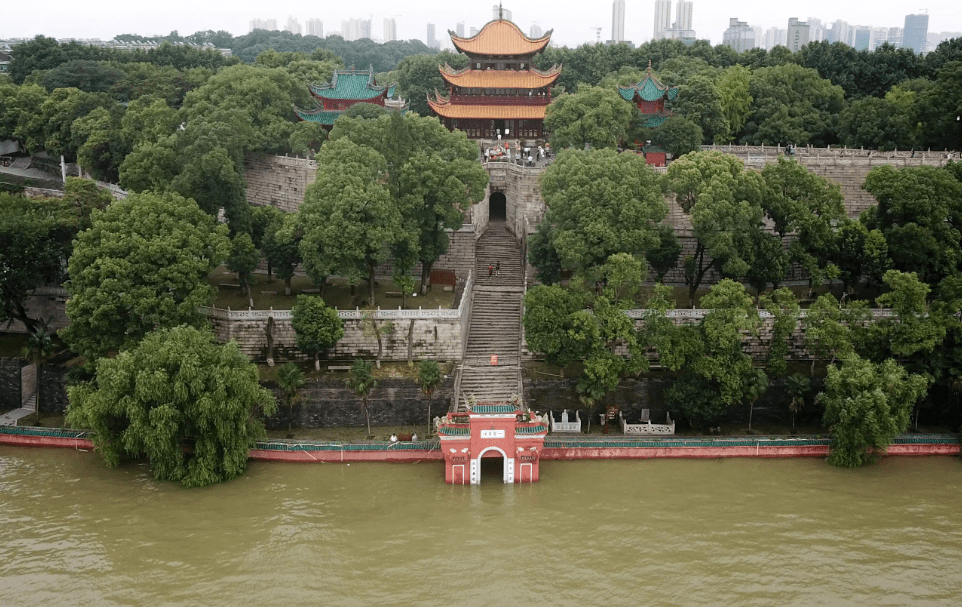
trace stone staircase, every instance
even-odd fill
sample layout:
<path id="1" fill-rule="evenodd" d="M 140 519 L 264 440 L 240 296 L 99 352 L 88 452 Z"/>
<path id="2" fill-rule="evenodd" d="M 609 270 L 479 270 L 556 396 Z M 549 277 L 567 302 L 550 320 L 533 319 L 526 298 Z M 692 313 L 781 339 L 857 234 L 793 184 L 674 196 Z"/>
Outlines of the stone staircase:
<path id="1" fill-rule="evenodd" d="M 476 246 L 476 267 L 477 277 L 473 293 L 472 311 L 464 360 L 460 368 L 459 398 L 455 399 L 457 410 L 464 411 L 465 399 L 472 398 L 478 401 L 505 401 L 520 393 L 520 330 L 523 283 L 520 246 L 513 235 L 506 231 L 503 221 L 492 221 Z M 500 270 L 489 275 L 489 266 L 498 267 L 500 263 Z M 498 366 L 491 365 L 493 354 L 498 356 Z"/>
<path id="2" fill-rule="evenodd" d="M 21 408 L 11 410 L 4 414 L 0 415 L 0 426 L 4 425 L 17 426 L 20 419 L 33 415 L 36 411 L 36 394 L 32 395 L 23 403 Z"/>

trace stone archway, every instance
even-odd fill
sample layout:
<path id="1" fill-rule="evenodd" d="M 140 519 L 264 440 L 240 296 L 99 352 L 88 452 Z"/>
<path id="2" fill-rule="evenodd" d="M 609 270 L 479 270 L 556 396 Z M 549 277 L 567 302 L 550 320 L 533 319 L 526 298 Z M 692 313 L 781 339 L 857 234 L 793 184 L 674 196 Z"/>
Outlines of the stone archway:
<path id="1" fill-rule="evenodd" d="M 490 451 L 495 451 L 501 455 L 503 464 L 502 483 L 514 483 L 514 461 L 501 449 L 495 446 L 491 446 L 484 449 L 477 457 L 471 460 L 471 484 L 481 484 L 481 464 L 483 456 Z"/>
<path id="2" fill-rule="evenodd" d="M 489 221 L 506 221 L 507 215 L 507 200 L 505 194 L 502 192 L 494 192 L 490 194 L 489 201 Z"/>

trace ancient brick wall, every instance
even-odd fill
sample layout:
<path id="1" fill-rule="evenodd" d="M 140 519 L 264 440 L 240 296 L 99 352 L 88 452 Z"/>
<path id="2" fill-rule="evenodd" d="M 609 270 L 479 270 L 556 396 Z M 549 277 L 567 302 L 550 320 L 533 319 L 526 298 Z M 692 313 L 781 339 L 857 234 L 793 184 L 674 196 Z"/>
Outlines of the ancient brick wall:
<path id="1" fill-rule="evenodd" d="M 246 195 L 249 203 L 256 206 L 273 206 L 288 212 L 297 211 L 303 201 L 306 187 L 316 180 L 317 164 L 314 160 L 293 157 L 267 156 L 250 154 L 245 157 L 244 178 L 248 184 Z"/>

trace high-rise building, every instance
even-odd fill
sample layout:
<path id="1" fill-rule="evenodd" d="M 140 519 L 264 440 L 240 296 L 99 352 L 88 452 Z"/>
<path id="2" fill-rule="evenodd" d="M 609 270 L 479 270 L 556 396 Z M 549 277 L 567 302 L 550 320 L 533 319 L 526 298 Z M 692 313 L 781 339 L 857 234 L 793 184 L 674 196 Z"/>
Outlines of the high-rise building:
<path id="1" fill-rule="evenodd" d="M 371 26 L 371 21 L 352 18 L 342 22 L 342 37 L 347 41 L 352 41 L 365 38 L 369 39 L 372 37 Z"/>
<path id="2" fill-rule="evenodd" d="M 723 38 L 723 44 L 731 48 L 739 53 L 755 48 L 755 30 L 745 22 L 738 21 L 738 18 L 731 18 L 729 28 L 724 31 Z"/>
<path id="3" fill-rule="evenodd" d="M 284 31 L 287 31 L 291 33 L 300 35 L 302 32 L 301 26 L 298 21 L 291 16 L 289 16 Z"/>
<path id="4" fill-rule="evenodd" d="M 426 45 L 431 48 L 439 48 L 439 43 L 436 38 L 436 29 L 434 23 L 428 23 L 426 33 Z"/>
<path id="5" fill-rule="evenodd" d="M 461 21 L 456 24 L 456 29 L 455 27 L 456 34 L 460 37 L 464 37 L 465 29 L 465 25 L 464 21 Z"/>
<path id="6" fill-rule="evenodd" d="M 854 26 L 854 36 L 852 45 L 855 50 L 869 50 L 871 41 L 872 28 L 864 26 Z"/>
<path id="7" fill-rule="evenodd" d="M 816 42 L 825 40 L 826 32 L 825 28 L 821 19 L 809 17 L 806 22 L 809 24 L 809 42 Z"/>
<path id="8" fill-rule="evenodd" d="M 828 41 L 833 43 L 838 42 L 851 45 L 851 35 L 852 29 L 846 21 L 838 20 L 832 24 L 832 27 L 829 31 Z"/>
<path id="9" fill-rule="evenodd" d="M 397 40 L 397 33 L 396 22 L 394 18 L 385 18 L 383 22 L 384 34 L 384 42 L 392 41 Z"/>
<path id="10" fill-rule="evenodd" d="M 470 37 L 472 37 L 478 34 L 479 30 L 477 28 L 473 27 L 471 27 L 469 31 L 470 31 Z"/>
<path id="11" fill-rule="evenodd" d="M 764 43 L 763 48 L 770 50 L 778 46 L 786 46 L 787 42 L 787 30 L 774 27 L 767 29 L 763 37 Z"/>
<path id="12" fill-rule="evenodd" d="M 616 43 L 624 41 L 625 7 L 625 0 L 614 0 L 612 11 L 612 24 L 611 37 L 612 41 Z"/>
<path id="13" fill-rule="evenodd" d="M 796 52 L 809 43 L 810 31 L 809 23 L 801 22 L 796 18 L 790 18 L 788 22 L 786 42 L 788 50 Z"/>
<path id="14" fill-rule="evenodd" d="M 271 31 L 277 31 L 278 29 L 277 23 L 276 19 L 253 19 L 250 23 L 250 30 L 252 33 L 255 29 L 259 29 Z"/>
<path id="15" fill-rule="evenodd" d="M 871 37 L 869 49 L 873 51 L 877 49 L 880 46 L 886 43 L 888 39 L 889 28 L 885 27 L 872 27 Z"/>
<path id="16" fill-rule="evenodd" d="M 900 48 L 902 47 L 903 37 L 903 28 L 899 27 L 890 27 L 888 33 L 887 42 L 891 45 Z"/>
<path id="17" fill-rule="evenodd" d="M 679 0 L 676 7 L 676 20 L 674 24 L 674 28 L 680 30 L 692 30 L 692 11 L 693 3 L 689 0 Z"/>
<path id="18" fill-rule="evenodd" d="M 665 31 L 671 28 L 671 0 L 655 0 L 654 15 L 654 29 L 653 40 L 663 39 Z"/>
<path id="19" fill-rule="evenodd" d="M 501 19 L 509 21 L 513 20 L 512 19 L 512 11 L 505 9 L 503 9 L 503 5 L 499 4 L 493 6 L 493 13 L 492 20 L 496 20 Z"/>
<path id="20" fill-rule="evenodd" d="M 541 38 L 543 35 L 543 29 L 538 22 L 534 22 L 530 28 L 530 38 L 535 39 Z"/>
<path id="21" fill-rule="evenodd" d="M 905 15 L 903 38 L 903 48 L 912 48 L 916 54 L 920 54 L 926 51 L 929 15 L 925 14 Z"/>
<path id="22" fill-rule="evenodd" d="M 306 34 L 311 36 L 315 36 L 319 38 L 324 38 L 323 23 L 320 19 L 315 18 L 311 18 L 306 21 Z"/>

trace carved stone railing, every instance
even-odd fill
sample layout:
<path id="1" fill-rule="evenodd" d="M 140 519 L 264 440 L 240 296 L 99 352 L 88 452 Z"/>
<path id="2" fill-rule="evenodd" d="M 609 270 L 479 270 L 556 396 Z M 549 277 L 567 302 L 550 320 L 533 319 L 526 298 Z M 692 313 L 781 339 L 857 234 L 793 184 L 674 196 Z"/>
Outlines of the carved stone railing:
<path id="1" fill-rule="evenodd" d="M 703 319 L 709 313 L 713 311 L 709 309 L 674 309 L 666 311 L 665 316 L 671 318 Z M 645 318 L 651 315 L 651 311 L 646 309 L 625 310 L 626 315 L 633 319 L 640 319 Z M 891 309 L 879 308 L 869 310 L 874 318 L 887 318 L 896 316 Z M 761 319 L 774 318 L 773 314 L 766 310 L 756 310 Z M 806 317 L 808 311 L 801 309 L 798 314 L 800 318 Z"/>
<path id="2" fill-rule="evenodd" d="M 425 319 L 445 319 L 460 320 L 468 304 L 467 300 L 473 286 L 473 275 L 469 272 L 465 293 L 462 297 L 459 307 L 455 309 L 434 308 L 402 309 L 385 309 L 365 310 L 358 308 L 351 310 L 337 310 L 338 316 L 343 320 L 358 320 L 368 317 L 378 320 L 391 320 L 406 319 L 410 320 Z M 241 310 L 221 309 L 213 307 L 199 307 L 198 312 L 206 317 L 230 320 L 266 320 L 271 317 L 277 320 L 290 320 L 292 316 L 292 310 Z"/>
<path id="3" fill-rule="evenodd" d="M 560 422 L 555 420 L 554 412 L 550 411 L 548 412 L 551 428 L 551 432 L 556 433 L 581 433 L 581 427 L 580 412 L 575 409 L 575 421 L 569 421 L 567 409 L 562 412 Z"/>
<path id="4" fill-rule="evenodd" d="M 620 411 L 619 413 L 619 420 L 623 435 L 673 435 L 675 432 L 675 423 L 670 417 L 670 413 L 666 414 L 667 424 L 654 424 L 649 421 L 642 422 L 638 424 L 628 424 Z"/>

